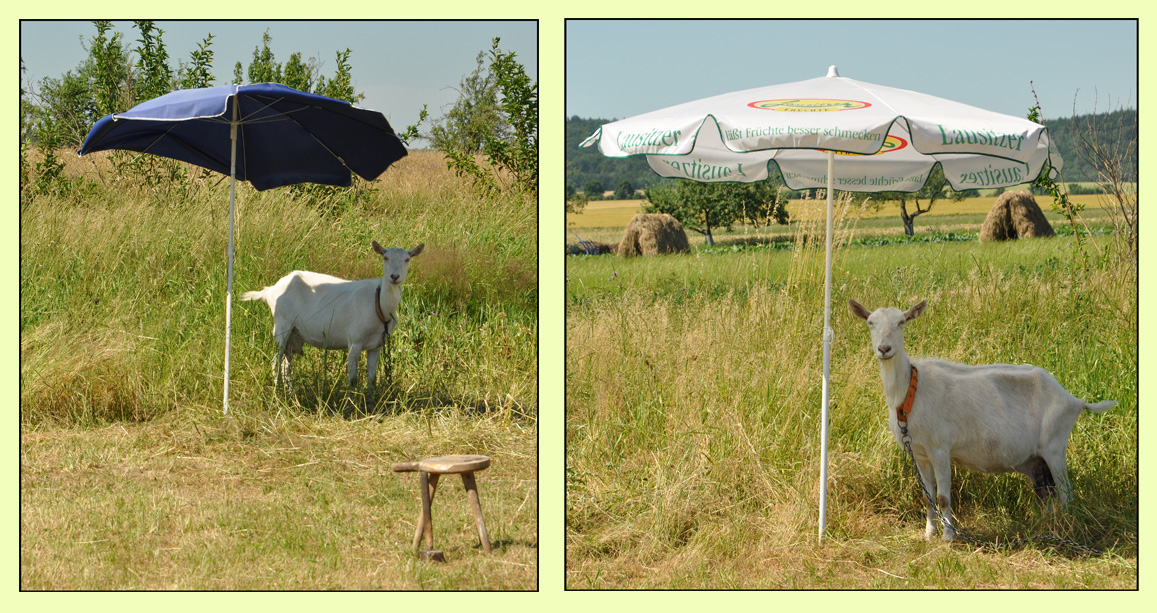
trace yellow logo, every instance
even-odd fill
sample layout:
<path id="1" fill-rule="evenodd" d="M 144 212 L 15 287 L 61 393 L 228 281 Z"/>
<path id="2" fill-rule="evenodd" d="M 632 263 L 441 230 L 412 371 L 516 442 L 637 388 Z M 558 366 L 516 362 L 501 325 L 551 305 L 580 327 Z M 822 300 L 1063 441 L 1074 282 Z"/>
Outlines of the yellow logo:
<path id="1" fill-rule="evenodd" d="M 856 110 L 871 107 L 870 103 L 860 101 L 829 99 L 778 99 L 776 100 L 765 100 L 749 103 L 748 107 L 764 110 L 798 112 L 828 112 L 835 111 Z"/>

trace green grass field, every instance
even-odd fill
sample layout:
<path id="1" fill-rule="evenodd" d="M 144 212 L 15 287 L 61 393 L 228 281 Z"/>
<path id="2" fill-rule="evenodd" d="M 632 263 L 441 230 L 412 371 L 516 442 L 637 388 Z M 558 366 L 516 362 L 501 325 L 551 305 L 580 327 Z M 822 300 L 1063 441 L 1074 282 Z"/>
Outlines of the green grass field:
<path id="1" fill-rule="evenodd" d="M 347 391 L 345 352 L 309 348 L 294 364 L 295 394 L 288 397 L 274 392 L 272 318 L 265 304 L 233 302 L 231 416 L 222 416 L 228 181 L 217 176 L 156 192 L 119 176 L 99 159 L 69 157 L 69 175 L 92 179 L 90 187 L 56 196 L 22 196 L 20 239 L 21 588 L 34 590 L 537 589 L 537 214 L 535 203 L 516 197 L 480 198 L 433 153 L 415 152 L 388 170 L 357 202 L 312 202 L 286 189 L 258 192 L 239 184 L 235 293 L 267 286 L 296 268 L 351 278 L 373 278 L 383 271 L 370 239 L 388 246 L 427 246 L 411 265 L 393 341 L 392 369 L 382 374 L 372 402 L 365 387 Z M 418 561 L 409 549 L 419 505 L 417 475 L 390 473 L 390 463 L 443 454 L 490 455 L 493 467 L 477 475 L 482 505 L 495 554 L 482 555 L 460 483 L 447 477 L 434 505 L 435 545 L 446 552 L 446 565 Z"/>
<path id="2" fill-rule="evenodd" d="M 611 255 L 567 257 L 567 584 L 570 588 L 1015 589 L 1135 589 L 1138 584 L 1137 276 L 1111 236 L 1093 238 L 1078 251 L 1071 237 L 992 244 L 973 241 L 850 247 L 851 239 L 893 231 L 847 214 L 838 225 L 832 292 L 832 384 L 827 539 L 817 542 L 823 301 L 822 227 L 809 217 L 784 230 L 798 242 L 791 250 L 754 249 L 626 259 Z M 929 311 L 906 330 L 907 353 L 974 363 L 1032 363 L 1048 369 L 1071 392 L 1090 401 L 1116 399 L 1119 406 L 1103 414 L 1082 414 L 1069 441 L 1069 467 L 1077 499 L 1063 514 L 1042 509 L 1025 477 L 954 471 L 953 493 L 957 527 L 980 538 L 1004 540 L 1046 532 L 1108 551 L 1100 559 L 1045 545 L 1000 552 L 923 541 L 924 504 L 909 463 L 888 431 L 878 367 L 868 346 L 868 330 L 845 306 L 849 297 L 870 306 L 909 306 L 926 298 Z M 961 213 L 960 227 L 976 231 L 976 213 Z"/>

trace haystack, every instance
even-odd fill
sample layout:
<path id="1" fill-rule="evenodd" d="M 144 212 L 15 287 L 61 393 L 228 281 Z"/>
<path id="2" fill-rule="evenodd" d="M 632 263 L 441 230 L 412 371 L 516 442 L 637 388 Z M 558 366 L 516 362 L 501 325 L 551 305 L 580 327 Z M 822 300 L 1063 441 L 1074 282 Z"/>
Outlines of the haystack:
<path id="1" fill-rule="evenodd" d="M 617 251 L 619 257 L 632 257 L 640 255 L 654 255 L 668 253 L 689 252 L 690 248 L 685 232 L 679 222 L 669 214 L 647 214 L 639 213 L 627 225 Z"/>
<path id="2" fill-rule="evenodd" d="M 1023 238 L 1054 236 L 1055 233 L 1031 193 L 1023 191 L 1001 193 L 982 225 L 979 236 L 979 241 L 999 241 Z"/>

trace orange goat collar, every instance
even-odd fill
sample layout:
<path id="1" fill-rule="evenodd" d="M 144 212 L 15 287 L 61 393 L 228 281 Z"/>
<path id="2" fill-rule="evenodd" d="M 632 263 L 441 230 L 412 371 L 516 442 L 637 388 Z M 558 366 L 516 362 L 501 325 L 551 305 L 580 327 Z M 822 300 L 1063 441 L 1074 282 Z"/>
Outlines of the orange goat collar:
<path id="1" fill-rule="evenodd" d="M 913 404 L 918 382 L 918 372 L 916 367 L 912 364 L 911 369 L 911 375 L 910 384 L 907 393 L 903 402 L 897 407 L 896 412 L 898 421 L 906 423 L 908 414 L 911 410 Z"/>
<path id="2" fill-rule="evenodd" d="M 381 309 L 380 303 L 381 285 L 376 289 L 375 300 L 375 307 L 377 316 L 382 323 L 386 324 L 387 322 Z"/>

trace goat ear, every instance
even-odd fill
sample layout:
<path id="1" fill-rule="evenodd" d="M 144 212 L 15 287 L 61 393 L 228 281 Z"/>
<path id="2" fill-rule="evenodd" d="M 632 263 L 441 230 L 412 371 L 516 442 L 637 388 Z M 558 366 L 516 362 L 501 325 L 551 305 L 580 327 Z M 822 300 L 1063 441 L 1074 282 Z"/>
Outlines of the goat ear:
<path id="1" fill-rule="evenodd" d="M 867 320 L 871 313 L 864 306 L 853 299 L 849 299 L 848 304 L 850 311 L 855 315 L 863 320 Z"/>
<path id="2" fill-rule="evenodd" d="M 905 314 L 905 321 L 910 321 L 922 315 L 926 307 L 926 300 L 922 300 L 922 301 L 910 308 Z"/>
<path id="3" fill-rule="evenodd" d="M 424 243 L 420 243 L 420 244 L 409 251 L 411 257 L 417 256 L 423 251 L 424 247 Z"/>
<path id="4" fill-rule="evenodd" d="M 385 250 L 376 240 L 372 240 L 372 246 L 375 251 L 379 254 L 384 255 Z"/>

